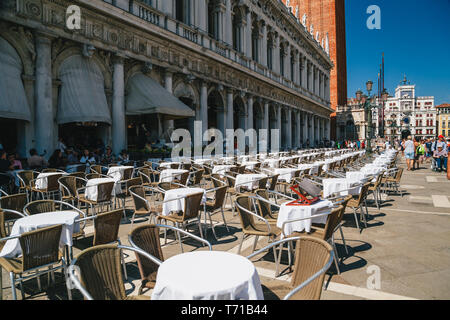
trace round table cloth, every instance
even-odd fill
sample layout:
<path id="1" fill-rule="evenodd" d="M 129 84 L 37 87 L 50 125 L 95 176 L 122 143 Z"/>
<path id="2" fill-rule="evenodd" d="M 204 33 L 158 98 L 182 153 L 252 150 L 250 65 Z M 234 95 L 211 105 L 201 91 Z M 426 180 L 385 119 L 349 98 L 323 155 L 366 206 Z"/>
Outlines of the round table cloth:
<path id="1" fill-rule="evenodd" d="M 243 161 L 241 165 L 244 165 L 246 169 L 251 170 L 253 170 L 255 166 L 256 165 L 260 162 L 254 161 Z"/>
<path id="2" fill-rule="evenodd" d="M 116 166 L 108 169 L 107 175 L 112 177 L 115 181 L 118 181 L 123 180 L 124 172 L 127 169 L 134 169 L 134 167 L 132 166 Z"/>
<path id="3" fill-rule="evenodd" d="M 194 162 L 195 164 L 202 165 L 211 163 L 214 160 L 210 159 L 195 159 Z"/>
<path id="4" fill-rule="evenodd" d="M 277 174 L 279 175 L 278 180 L 279 181 L 290 182 L 294 176 L 294 173 L 299 169 L 291 168 L 276 168 L 271 171 L 276 175 Z"/>
<path id="5" fill-rule="evenodd" d="M 277 222 L 277 227 L 282 228 L 284 222 L 291 220 L 306 218 L 311 217 L 317 214 L 331 212 L 332 202 L 327 200 L 323 200 L 309 206 L 290 206 L 285 203 L 281 205 L 278 215 Z M 286 224 L 284 228 L 284 233 L 286 236 L 291 235 L 294 231 L 300 232 L 304 231 L 309 232 L 311 231 L 311 226 L 312 222 L 317 223 L 326 224 L 327 216 L 320 217 L 298 221 Z"/>
<path id="6" fill-rule="evenodd" d="M 184 211 L 185 203 L 185 199 L 180 197 L 185 197 L 192 194 L 199 193 L 203 193 L 202 204 L 206 202 L 206 193 L 205 189 L 201 188 L 179 188 L 177 189 L 173 189 L 166 191 L 164 197 L 164 201 L 162 211 L 162 215 L 165 216 L 169 215 L 173 211 Z M 182 198 L 177 200 L 172 199 Z"/>
<path id="7" fill-rule="evenodd" d="M 79 217 L 79 213 L 75 211 L 59 211 L 57 212 L 51 212 L 32 215 L 21 218 L 15 221 L 11 231 L 10 236 L 18 236 L 24 233 L 43 228 L 60 224 L 64 225 L 63 226 L 60 241 L 60 246 L 69 245 L 67 246 L 72 246 L 72 238 L 73 232 L 79 232 L 79 224 L 74 221 Z M 19 238 L 8 240 L 0 253 L 0 257 L 10 258 L 14 258 L 22 255 L 22 250 L 20 244 Z"/>
<path id="8" fill-rule="evenodd" d="M 163 262 L 159 267 L 155 286 L 151 298 L 153 300 L 264 300 L 260 279 L 255 267 L 252 262 L 243 256 L 221 251 L 200 251 L 181 254 L 172 257 Z"/>
<path id="9" fill-rule="evenodd" d="M 110 178 L 94 178 L 96 179 L 91 179 L 87 181 L 85 192 L 85 198 L 92 201 L 97 201 L 98 195 L 98 189 L 97 185 L 103 183 L 110 182 L 114 182 L 115 184 L 112 191 L 112 195 L 117 195 L 122 193 L 122 190 L 120 184 L 118 184 L 116 179 Z"/>
<path id="10" fill-rule="evenodd" d="M 258 180 L 259 180 L 268 176 L 264 174 L 238 174 L 236 177 L 235 184 L 235 188 L 239 193 L 240 187 L 244 186 L 249 189 L 251 190 L 258 187 L 259 183 Z"/>
<path id="11" fill-rule="evenodd" d="M 182 169 L 181 169 L 166 169 L 160 172 L 160 182 L 172 182 L 175 178 L 180 179 L 182 174 L 190 171 Z"/>
<path id="12" fill-rule="evenodd" d="M 48 184 L 47 177 L 54 175 L 61 175 L 61 172 L 51 172 L 47 173 L 40 173 L 37 177 L 35 183 L 36 188 L 42 190 L 47 188 Z"/>
<path id="13" fill-rule="evenodd" d="M 217 165 L 213 167 L 212 172 L 213 173 L 225 173 L 226 171 L 230 171 L 231 168 L 235 168 L 237 166 L 233 165 Z"/>
<path id="14" fill-rule="evenodd" d="M 264 160 L 264 164 L 268 166 L 269 167 L 274 168 L 278 168 L 280 165 L 280 159 L 276 159 L 268 158 Z"/>
<path id="15" fill-rule="evenodd" d="M 342 196 L 349 195 L 347 194 L 358 195 L 361 188 L 360 186 L 352 188 L 354 186 L 359 184 L 345 178 L 337 178 L 335 179 L 325 179 L 322 181 L 323 185 L 323 197 L 326 198 L 330 196 L 335 193 L 339 193 Z"/>

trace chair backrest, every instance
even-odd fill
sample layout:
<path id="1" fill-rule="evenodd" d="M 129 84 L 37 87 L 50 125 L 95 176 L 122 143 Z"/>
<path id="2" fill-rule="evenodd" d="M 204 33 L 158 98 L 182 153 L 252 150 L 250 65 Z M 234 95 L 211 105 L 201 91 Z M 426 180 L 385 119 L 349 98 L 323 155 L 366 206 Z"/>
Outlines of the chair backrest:
<path id="1" fill-rule="evenodd" d="M 98 174 L 102 174 L 102 166 L 100 165 L 91 165 L 90 168 L 90 173 Z"/>
<path id="2" fill-rule="evenodd" d="M 237 173 L 242 174 L 244 174 L 245 170 L 245 166 L 243 164 L 241 167 L 240 165 L 237 169 Z"/>
<path id="3" fill-rule="evenodd" d="M 219 186 L 221 187 L 217 187 L 215 193 L 214 204 L 212 209 L 215 210 L 222 207 L 224 203 L 227 190 L 227 186 Z"/>
<path id="4" fill-rule="evenodd" d="M 144 188 L 143 187 L 138 185 L 139 186 L 133 186 L 128 189 L 131 193 L 136 211 L 149 211 L 150 209 L 147 202 L 141 199 L 141 198 L 146 199 L 145 192 Z"/>
<path id="5" fill-rule="evenodd" d="M 247 209 L 245 210 L 251 211 L 251 202 L 249 196 L 240 196 L 235 199 L 237 204 L 236 208 L 239 214 L 242 229 L 244 233 L 255 225 L 254 218 L 253 216 L 249 214 L 245 211 L 240 208 Z"/>
<path id="6" fill-rule="evenodd" d="M 301 284 L 320 270 L 326 265 L 330 258 L 332 250 L 333 250 L 330 244 L 323 240 L 308 236 L 302 236 L 297 242 L 296 253 L 295 258 L 294 271 L 291 282 L 291 287 L 294 288 Z M 298 300 L 319 300 L 321 295 L 325 274 L 324 273 L 318 277 L 291 297 L 291 299 Z"/>
<path id="7" fill-rule="evenodd" d="M 259 199 L 257 200 L 258 204 L 258 209 L 261 216 L 266 219 L 271 218 L 269 219 L 274 219 L 274 217 L 272 214 L 272 209 L 270 204 L 266 202 Z M 260 189 L 256 190 L 256 195 L 264 199 L 269 201 L 269 194 L 267 190 L 263 189 Z"/>
<path id="8" fill-rule="evenodd" d="M 128 168 L 123 171 L 123 175 L 122 180 L 128 180 L 132 178 L 134 168 Z"/>
<path id="9" fill-rule="evenodd" d="M 323 240 L 328 241 L 326 240 L 330 239 L 333 234 L 335 229 L 339 223 L 340 222 L 341 212 L 344 208 L 343 206 L 338 206 L 340 207 L 334 208 L 332 209 L 331 213 L 327 216 L 327 220 L 325 226 L 323 234 Z"/>
<path id="10" fill-rule="evenodd" d="M 230 176 L 226 176 L 226 179 L 229 187 L 234 187 L 235 185 L 235 179 L 231 178 Z"/>
<path id="11" fill-rule="evenodd" d="M 20 182 L 21 188 L 29 187 L 30 185 L 30 181 L 37 178 L 38 174 L 36 171 L 30 170 L 26 170 L 17 173 L 20 178 L 19 180 Z"/>
<path id="12" fill-rule="evenodd" d="M 185 185 L 187 184 L 187 181 L 189 177 L 189 172 L 186 172 L 182 173 L 179 182 L 180 180 L 180 184 Z"/>
<path id="13" fill-rule="evenodd" d="M 29 215 L 39 214 L 41 213 L 52 212 L 56 211 L 56 203 L 52 200 L 38 200 L 28 203 L 28 204 L 25 209 L 25 213 Z"/>
<path id="14" fill-rule="evenodd" d="M 105 182 L 97 185 L 97 192 L 98 196 L 97 197 L 97 201 L 98 203 L 102 202 L 106 202 L 111 200 L 112 196 L 113 189 L 115 186 L 115 182 Z"/>
<path id="15" fill-rule="evenodd" d="M 357 200 L 357 204 L 358 206 L 363 202 L 366 197 L 370 186 L 370 182 L 366 183 L 361 187 L 361 190 L 358 196 Z"/>
<path id="16" fill-rule="evenodd" d="M 135 228 L 130 234 L 130 239 L 136 246 L 155 257 L 161 261 L 164 261 L 163 253 L 161 248 L 159 232 L 159 227 L 152 225 L 146 225 Z M 136 259 L 138 266 L 141 278 L 144 281 L 153 273 L 157 272 L 159 266 L 147 258 L 141 255 L 136 252 Z"/>
<path id="17" fill-rule="evenodd" d="M 42 172 L 43 173 L 55 173 L 60 171 L 59 169 L 53 168 L 45 168 L 47 169 L 43 169 Z"/>
<path id="18" fill-rule="evenodd" d="M 399 168 L 396 175 L 395 180 L 398 182 L 400 182 L 404 169 L 403 168 Z"/>
<path id="19" fill-rule="evenodd" d="M 159 172 L 157 171 L 155 171 L 150 168 L 144 167 L 145 168 L 140 168 L 138 172 L 142 179 L 143 183 L 150 184 L 151 182 L 155 182 L 159 180 Z M 156 177 L 157 175 L 158 177 L 158 178 Z"/>
<path id="20" fill-rule="evenodd" d="M 126 181 L 126 193 L 128 196 L 128 191 L 130 187 L 134 186 L 138 186 L 143 184 L 143 181 L 141 176 L 138 176 L 140 177 L 130 179 Z"/>
<path id="21" fill-rule="evenodd" d="M 81 252 L 77 257 L 76 265 L 78 266 L 81 274 L 81 282 L 83 286 L 95 300 L 122 300 L 126 298 L 125 288 L 123 282 L 121 260 L 121 252 L 117 247 L 117 245 L 101 245 L 89 248 Z"/>
<path id="22" fill-rule="evenodd" d="M 190 171 L 192 167 L 192 164 L 186 163 L 182 163 L 181 167 L 183 170 L 187 170 Z"/>
<path id="23" fill-rule="evenodd" d="M 59 190 L 59 185 L 58 180 L 64 175 L 60 174 L 55 174 L 47 177 L 47 191 L 55 191 Z"/>
<path id="24" fill-rule="evenodd" d="M 170 166 L 171 169 L 178 169 L 179 168 L 179 164 L 175 163 L 171 163 Z"/>
<path id="25" fill-rule="evenodd" d="M 76 177 L 72 176 L 66 176 L 60 178 L 59 181 L 64 187 L 61 188 L 61 191 L 64 196 L 68 196 L 75 197 L 77 194 L 77 189 L 78 189 L 77 185 L 77 181 Z M 69 194 L 66 193 L 69 192 Z"/>
<path id="26" fill-rule="evenodd" d="M 258 181 L 258 188 L 261 189 L 266 189 L 267 187 L 267 183 L 269 178 L 267 177 L 263 178 Z"/>
<path id="27" fill-rule="evenodd" d="M 48 227 L 21 234 L 19 241 L 22 249 L 23 261 L 23 270 L 25 271 L 34 268 L 52 263 L 55 263 L 59 261 L 59 246 L 62 229 L 62 225 L 56 225 L 54 226 Z"/>
<path id="28" fill-rule="evenodd" d="M 277 174 L 270 177 L 270 185 L 269 189 L 270 191 L 274 191 L 276 187 L 276 185 L 278 181 L 279 174 Z"/>
<path id="29" fill-rule="evenodd" d="M 205 171 L 204 169 L 199 169 L 201 170 L 197 170 L 194 174 L 194 185 L 197 185 L 201 183 L 202 178 Z"/>
<path id="30" fill-rule="evenodd" d="M 185 209 L 183 213 L 183 219 L 184 221 L 190 219 L 195 218 L 199 215 L 200 207 L 203 196 L 203 192 L 193 194 L 186 196 L 185 201 Z"/>
<path id="31" fill-rule="evenodd" d="M 94 235 L 93 244 L 94 246 L 106 244 L 111 243 L 117 241 L 120 224 L 123 211 L 124 210 L 120 209 L 97 215 L 94 221 Z"/>
<path id="32" fill-rule="evenodd" d="M 6 196 L 0 198 L 0 207 L 4 209 L 8 209 L 20 212 L 23 212 L 23 209 L 27 202 L 27 195 L 22 193 L 21 194 L 17 194 Z M 5 213 L 5 221 L 10 220 L 9 217 L 10 213 Z"/>
<path id="33" fill-rule="evenodd" d="M 223 177 L 216 173 L 215 174 L 211 174 L 212 182 L 213 182 L 214 188 L 217 188 L 228 184 L 224 181 Z"/>
<path id="34" fill-rule="evenodd" d="M 163 190 L 167 191 L 168 190 L 180 188 L 180 186 L 172 183 L 170 182 L 160 182 L 159 184 L 158 182 L 158 187 Z"/>

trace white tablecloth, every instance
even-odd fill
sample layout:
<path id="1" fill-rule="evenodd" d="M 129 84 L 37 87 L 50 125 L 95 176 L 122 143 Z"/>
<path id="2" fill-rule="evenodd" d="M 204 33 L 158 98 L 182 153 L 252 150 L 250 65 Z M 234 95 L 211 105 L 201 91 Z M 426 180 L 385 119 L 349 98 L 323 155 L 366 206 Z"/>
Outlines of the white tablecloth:
<path id="1" fill-rule="evenodd" d="M 180 162 L 164 162 L 159 164 L 160 167 L 163 168 L 171 169 L 171 165 L 174 164 L 172 165 L 177 165 L 178 167 L 176 168 L 179 168 L 181 164 Z"/>
<path id="2" fill-rule="evenodd" d="M 240 187 L 244 186 L 251 190 L 252 189 L 257 188 L 259 183 L 258 180 L 259 180 L 268 176 L 264 174 L 238 174 L 236 177 L 235 184 L 236 190 L 239 191 Z"/>
<path id="3" fill-rule="evenodd" d="M 151 300 L 262 300 L 264 299 L 259 276 L 253 263 L 244 257 L 239 255 L 221 251 L 201 251 L 181 254 L 172 257 L 163 262 L 158 271 L 155 287 L 152 294 Z"/>
<path id="4" fill-rule="evenodd" d="M 195 158 L 194 163 L 200 165 L 208 164 L 212 162 L 212 159 L 196 159 Z"/>
<path id="5" fill-rule="evenodd" d="M 323 200 L 309 206 L 289 206 L 285 203 L 281 205 L 278 215 L 277 223 L 277 227 L 282 228 L 284 221 L 292 220 L 310 217 L 322 213 L 331 212 L 332 202 L 327 200 Z M 311 232 L 311 226 L 312 222 L 325 224 L 328 216 L 323 216 L 317 218 L 298 221 L 291 223 L 286 224 L 284 230 L 285 235 L 287 236 L 293 233 L 294 231 L 301 232 L 304 230 L 307 232 Z"/>
<path id="6" fill-rule="evenodd" d="M 231 168 L 235 168 L 237 166 L 233 165 L 217 165 L 213 167 L 212 172 L 213 173 L 225 173 L 225 171 L 230 171 Z"/>
<path id="7" fill-rule="evenodd" d="M 37 176 L 37 180 L 35 181 L 35 185 L 37 189 L 46 189 L 48 185 L 47 177 L 54 175 L 61 175 L 61 173 L 59 172 L 51 172 L 47 173 L 41 173 Z"/>
<path id="8" fill-rule="evenodd" d="M 292 168 L 276 168 L 271 171 L 275 174 L 279 174 L 278 181 L 281 181 L 290 182 L 294 176 L 295 171 L 299 170 L 298 169 Z"/>
<path id="9" fill-rule="evenodd" d="M 171 182 L 175 179 L 174 178 L 180 179 L 181 178 L 181 174 L 188 172 L 188 170 L 180 169 L 166 169 L 162 171 L 161 170 L 160 178 L 160 182 Z"/>
<path id="10" fill-rule="evenodd" d="M 108 169 L 108 171 L 107 175 L 112 177 L 115 181 L 118 181 L 123 180 L 124 172 L 127 169 L 134 169 L 134 167 L 132 166 L 116 166 Z"/>
<path id="11" fill-rule="evenodd" d="M 280 164 L 280 160 L 279 159 L 275 159 L 269 158 L 264 160 L 264 164 L 265 164 L 269 165 L 267 166 L 273 168 L 278 168 Z"/>
<path id="12" fill-rule="evenodd" d="M 251 170 L 253 170 L 255 167 L 259 162 L 255 161 L 243 161 L 241 165 L 244 165 L 246 169 Z"/>
<path id="13" fill-rule="evenodd" d="M 94 178 L 96 179 L 91 179 L 87 181 L 86 185 L 85 194 L 85 198 L 92 201 L 97 201 L 98 195 L 98 189 L 97 185 L 103 183 L 110 182 L 114 182 L 115 184 L 112 190 L 112 195 L 117 195 L 122 193 L 121 187 L 120 184 L 118 184 L 116 180 L 112 178 Z"/>
<path id="14" fill-rule="evenodd" d="M 169 190 L 165 192 L 164 201 L 168 201 L 163 204 L 162 213 L 163 217 L 169 215 L 171 211 L 184 211 L 185 199 L 182 199 L 170 201 L 169 200 L 175 199 L 181 197 L 186 196 L 197 193 L 203 192 L 202 204 L 206 202 L 206 193 L 205 189 L 199 188 L 179 188 L 175 189 Z"/>
<path id="15" fill-rule="evenodd" d="M 60 245 L 63 246 L 65 245 L 72 246 L 72 238 L 73 232 L 79 232 L 79 223 L 75 224 L 75 220 L 79 217 L 79 213 L 75 211 L 60 211 L 58 212 L 52 212 L 37 214 L 21 218 L 15 221 L 11 231 L 10 236 L 17 236 L 27 232 L 59 224 L 63 224 L 63 227 L 60 240 Z M 22 255 L 22 251 L 18 237 L 7 241 L 0 254 L 0 257 L 13 258 Z"/>
<path id="16" fill-rule="evenodd" d="M 349 189 L 353 186 L 359 184 L 344 178 L 337 178 L 335 179 L 325 179 L 322 181 L 323 185 L 323 197 L 326 198 L 330 196 L 331 194 L 338 193 L 338 191 L 341 196 L 349 195 L 347 194 L 358 195 L 359 193 L 361 188 L 360 187 L 356 187 L 351 189 Z M 351 190 L 346 191 L 342 191 L 347 189 Z"/>
<path id="17" fill-rule="evenodd" d="M 368 175 L 378 176 L 379 174 L 385 170 L 386 170 L 386 168 L 374 165 L 366 165 L 366 166 L 360 169 L 360 171 Z"/>

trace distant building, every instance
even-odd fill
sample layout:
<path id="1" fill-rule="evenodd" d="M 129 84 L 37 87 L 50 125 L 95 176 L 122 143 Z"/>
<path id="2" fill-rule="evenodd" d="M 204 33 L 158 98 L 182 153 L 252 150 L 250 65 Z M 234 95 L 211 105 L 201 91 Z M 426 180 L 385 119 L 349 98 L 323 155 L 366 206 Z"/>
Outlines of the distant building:
<path id="1" fill-rule="evenodd" d="M 337 127 L 336 136 L 338 141 L 349 140 L 363 140 L 366 138 L 367 124 L 367 116 L 363 107 L 364 105 L 364 99 L 360 102 L 357 101 L 355 97 L 347 100 L 348 101 L 346 106 L 337 106 L 337 112 L 336 119 Z"/>
<path id="2" fill-rule="evenodd" d="M 438 106 L 436 106 L 437 114 L 437 133 L 438 135 L 442 135 L 448 138 L 450 138 L 450 104 L 446 103 L 447 104 L 442 104 Z"/>
<path id="3" fill-rule="evenodd" d="M 405 138 L 409 135 L 420 138 L 430 138 L 436 136 L 436 110 L 433 96 L 416 96 L 415 85 L 411 85 L 409 81 L 405 77 L 396 88 L 394 97 L 389 97 L 385 105 L 384 130 L 385 137 L 390 137 L 400 139 Z M 381 113 L 374 111 L 374 117 L 377 126 L 376 131 L 378 133 L 378 116 Z M 377 103 L 382 105 L 382 102 Z"/>

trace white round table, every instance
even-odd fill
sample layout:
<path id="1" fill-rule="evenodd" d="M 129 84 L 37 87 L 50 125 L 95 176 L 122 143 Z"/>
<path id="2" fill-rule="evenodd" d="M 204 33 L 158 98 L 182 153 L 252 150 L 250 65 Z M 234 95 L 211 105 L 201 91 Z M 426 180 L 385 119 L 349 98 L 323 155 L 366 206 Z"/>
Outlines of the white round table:
<path id="1" fill-rule="evenodd" d="M 262 300 L 264 299 L 259 276 L 253 263 L 243 256 L 221 251 L 200 251 L 181 254 L 172 257 L 163 262 L 158 270 L 156 284 L 151 297 L 152 300 Z"/>
<path id="2" fill-rule="evenodd" d="M 48 185 L 48 183 L 47 179 L 49 176 L 56 175 L 60 175 L 63 173 L 59 172 L 49 172 L 47 173 L 40 173 L 37 177 L 35 183 L 36 188 L 42 190 L 46 189 Z"/>
<path id="3" fill-rule="evenodd" d="M 178 189 L 173 189 L 166 191 L 164 197 L 164 201 L 162 211 L 162 215 L 165 216 L 169 215 L 173 211 L 184 211 L 185 202 L 183 197 L 193 194 L 198 193 L 203 193 L 202 203 L 206 203 L 206 193 L 205 189 L 201 188 L 176 188 Z M 170 201 L 168 200 L 176 199 L 181 198 L 182 199 Z"/>
<path id="4" fill-rule="evenodd" d="M 51 226 L 62 224 L 63 226 L 60 241 L 61 246 L 67 245 L 72 246 L 72 234 L 79 231 L 79 224 L 74 221 L 79 217 L 79 213 L 76 211 L 59 211 L 57 212 L 51 212 L 32 215 L 21 218 L 15 221 L 11 231 L 10 236 L 18 236 L 24 233 Z M 13 258 L 22 255 L 22 250 L 20 244 L 19 238 L 15 238 L 7 241 L 0 254 L 0 257 Z"/>
<path id="5" fill-rule="evenodd" d="M 315 215 L 320 213 L 331 212 L 332 202 L 327 200 L 323 200 L 316 203 L 312 205 L 306 206 L 298 205 L 287 205 L 287 203 L 282 204 L 279 211 L 277 221 L 277 227 L 282 228 L 285 221 L 306 218 L 311 217 Z M 286 236 L 291 234 L 296 231 L 301 233 L 304 229 L 307 233 L 311 231 L 311 226 L 312 222 L 317 223 L 325 224 L 328 216 L 323 216 L 316 218 L 303 220 L 290 223 L 286 224 L 283 231 Z"/>
<path id="6" fill-rule="evenodd" d="M 325 179 L 322 181 L 323 185 L 323 197 L 326 198 L 335 193 L 339 193 L 342 196 L 349 195 L 347 194 L 357 195 L 359 194 L 361 187 L 356 187 L 353 188 L 351 187 L 358 184 L 345 178 L 337 178 L 335 179 Z"/>
<path id="7" fill-rule="evenodd" d="M 115 179 L 111 178 L 94 178 L 96 179 L 91 179 L 87 181 L 86 185 L 85 194 L 85 198 L 92 201 L 97 201 L 98 195 L 98 185 L 104 183 L 110 182 L 114 182 L 115 184 L 112 190 L 111 194 L 113 195 L 117 195 L 122 193 L 121 187 L 120 184 L 116 183 L 117 182 Z"/>
<path id="8" fill-rule="evenodd" d="M 175 179 L 173 178 L 180 178 L 183 173 L 189 172 L 188 170 L 180 169 L 166 169 L 160 172 L 160 182 L 171 182 Z"/>
<path id="9" fill-rule="evenodd" d="M 240 174 L 236 175 L 235 186 L 238 191 L 240 187 L 245 186 L 246 188 L 251 190 L 257 187 L 258 187 L 259 182 L 257 181 L 268 176 L 264 174 Z"/>

